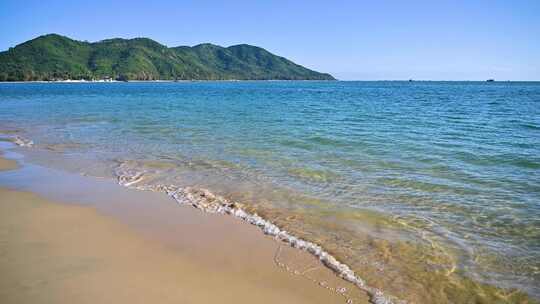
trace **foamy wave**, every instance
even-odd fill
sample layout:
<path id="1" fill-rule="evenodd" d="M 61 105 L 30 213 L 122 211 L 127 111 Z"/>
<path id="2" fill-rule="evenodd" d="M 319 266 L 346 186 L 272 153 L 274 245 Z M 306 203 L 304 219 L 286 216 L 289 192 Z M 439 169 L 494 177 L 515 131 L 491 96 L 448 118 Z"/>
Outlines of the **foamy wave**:
<path id="1" fill-rule="evenodd" d="M 228 200 L 223 197 L 213 194 L 209 190 L 190 187 L 184 188 L 172 185 L 145 185 L 140 182 L 144 180 L 145 171 L 133 169 L 126 165 L 126 163 L 121 163 L 116 170 L 116 174 L 120 185 L 140 190 L 164 192 L 174 199 L 179 204 L 192 206 L 205 212 L 232 215 L 260 228 L 266 234 L 272 236 L 277 240 L 284 242 L 295 248 L 306 251 L 319 259 L 323 264 L 345 280 L 355 285 L 360 289 L 368 293 L 370 297 L 370 301 L 375 304 L 407 303 L 403 301 L 395 301 L 385 296 L 381 290 L 367 286 L 363 280 L 347 265 L 339 261 L 320 246 L 316 244 L 296 237 L 283 230 L 269 221 L 255 214 L 250 214 L 242 209 L 242 205 Z"/>
<path id="2" fill-rule="evenodd" d="M 17 145 L 23 147 L 32 147 L 34 144 L 35 143 L 31 140 L 24 138 L 20 136 L 16 135 L 16 136 L 12 138 L 12 141 Z"/>

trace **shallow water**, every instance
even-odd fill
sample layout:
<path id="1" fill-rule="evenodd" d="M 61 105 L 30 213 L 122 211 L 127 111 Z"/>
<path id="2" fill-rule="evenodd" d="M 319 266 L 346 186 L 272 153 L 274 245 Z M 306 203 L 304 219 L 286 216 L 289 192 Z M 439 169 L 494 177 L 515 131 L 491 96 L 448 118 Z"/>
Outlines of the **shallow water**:
<path id="1" fill-rule="evenodd" d="M 48 151 L 33 157 L 46 164 L 96 176 L 137 175 L 136 186 L 165 185 L 204 188 L 239 203 L 298 236 L 320 244 L 352 268 L 368 283 L 398 298 L 416 302 L 517 302 L 528 301 L 515 288 L 540 298 L 540 87 L 539 83 L 420 82 L 188 82 L 184 83 L 0 84 L 0 131 L 7 131 L 32 140 L 35 145 L 24 149 Z M 482 283 L 487 283 L 510 289 L 503 292 Z"/>

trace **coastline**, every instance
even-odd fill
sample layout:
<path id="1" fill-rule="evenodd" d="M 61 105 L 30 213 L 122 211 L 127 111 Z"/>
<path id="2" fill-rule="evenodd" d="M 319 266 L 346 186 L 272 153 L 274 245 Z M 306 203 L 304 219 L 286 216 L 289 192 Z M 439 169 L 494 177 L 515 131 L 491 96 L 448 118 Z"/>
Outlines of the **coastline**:
<path id="1" fill-rule="evenodd" d="M 0 187 L 38 194 L 55 204 L 74 204 L 93 208 L 98 212 L 126 224 L 146 239 L 165 245 L 178 253 L 188 254 L 190 262 L 200 265 L 210 265 L 218 270 L 224 264 L 237 266 L 224 271 L 235 273 L 241 268 L 242 278 L 253 281 L 252 275 L 260 276 L 261 267 L 280 271 L 289 276 L 296 277 L 310 286 L 299 287 L 293 282 L 286 283 L 306 291 L 311 295 L 314 290 L 322 290 L 333 295 L 330 300 L 326 299 L 323 303 L 375 303 L 379 304 L 402 303 L 416 303 L 416 301 L 404 300 L 387 291 L 394 286 L 377 281 L 364 285 L 363 277 L 371 274 L 359 271 L 359 277 L 345 277 L 351 268 L 337 260 L 322 247 L 295 237 L 297 230 L 292 233 L 293 242 L 267 232 L 267 224 L 273 225 L 265 214 L 261 218 L 255 213 L 248 214 L 259 218 L 264 225 L 220 208 L 234 203 L 203 189 L 196 189 L 192 192 L 181 189 L 147 188 L 138 186 L 136 172 L 116 172 L 118 180 L 81 175 L 76 171 L 59 169 L 54 165 L 47 165 L 42 161 L 52 156 L 39 149 L 26 149 L 33 146 L 33 141 L 21 136 L 4 132 L 7 136 L 0 145 L 0 150 L 4 150 L 9 166 L 13 167 L 13 158 L 23 165 L 19 170 L 12 170 L 5 174 L 0 173 Z M 504 303 L 537 303 L 517 289 L 505 290 L 458 275 L 455 280 L 449 276 L 451 295 L 461 302 L 476 301 L 477 294 L 489 302 Z M 335 261 L 334 265 L 330 265 L 318 254 L 313 252 L 311 246 L 315 246 Z M 228 253 L 228 258 L 220 257 L 217 261 L 212 257 L 206 256 L 205 252 Z M 407 289 L 403 291 L 411 298 L 421 299 L 423 293 Z M 425 285 L 427 294 L 433 286 L 438 288 L 440 277 L 434 276 L 436 280 Z M 402 267 L 411 267 L 406 260 L 399 260 Z M 280 290 L 281 286 L 271 286 L 269 290 Z M 45 155 L 37 162 L 36 155 Z M 303 303 L 296 299 L 290 303 Z M 289 298 L 279 301 L 289 303 Z M 421 275 L 428 273 L 419 269 Z M 399 249 L 408 250 L 402 245 Z M 344 265 L 343 269 L 334 266 Z M 318 303 L 310 300 L 306 303 Z M 381 245 L 384 252 L 386 245 Z"/>
<path id="2" fill-rule="evenodd" d="M 126 81 L 116 80 L 67 80 L 49 81 L 41 80 L 19 81 L 0 81 L 0 84 L 19 83 L 101 83 L 122 83 L 126 82 L 133 83 L 179 83 L 202 82 L 360 82 L 391 83 L 411 82 L 406 79 L 373 79 L 367 80 L 345 79 L 336 79 L 331 80 L 323 80 L 301 79 L 297 80 L 281 79 L 194 79 L 190 80 L 184 79 L 177 79 L 179 80 L 169 79 L 143 80 L 130 80 Z M 499 80 L 492 82 L 488 82 L 485 80 L 441 80 L 419 79 L 412 82 L 413 83 L 436 83 L 440 82 L 445 83 L 484 83 L 488 84 L 523 83 L 539 83 L 540 80 Z"/>
<path id="3" fill-rule="evenodd" d="M 7 303 L 33 302 L 37 299 L 58 303 L 103 301 L 156 302 L 164 303 L 180 301 L 234 303 L 251 303 L 254 299 L 259 303 L 347 303 L 367 303 L 367 295 L 334 275 L 317 260 L 305 252 L 285 246 L 262 234 L 254 227 L 231 217 L 203 213 L 192 208 L 174 206 L 167 197 L 158 193 L 143 193 L 107 183 L 97 184 L 89 178 L 81 186 L 81 180 L 77 180 L 78 188 L 61 190 L 54 175 L 48 180 L 43 179 L 47 170 L 24 165 L 17 171 L 14 161 L 1 158 L 2 170 L 9 175 L 0 174 L 0 200 L 2 231 L 11 231 L 3 236 L 5 250 L 0 259 L 3 276 L 0 285 L 0 297 Z M 327 284 L 322 286 L 310 280 L 305 271 L 326 279 Z M 30 172 L 38 173 L 28 185 L 19 184 Z M 44 189 L 54 184 L 58 189 L 41 191 L 39 185 Z M 6 180 L 14 181 L 18 186 L 4 185 Z M 67 295 L 62 293 L 67 287 L 70 291 Z M 89 186 L 94 187 L 94 191 L 85 189 Z M 80 202 L 73 199 L 81 196 Z M 74 176 L 63 176 L 68 180 Z"/>
<path id="4" fill-rule="evenodd" d="M 155 80 L 129 80 L 125 81 L 119 80 L 69 80 L 47 81 L 43 80 L 27 81 L 0 81 L 0 83 L 57 83 L 123 83 L 127 82 L 134 83 L 179 83 L 202 82 L 268 82 L 325 82 L 335 82 L 344 81 L 338 79 L 328 80 L 324 80 L 302 79 L 298 80 L 280 79 L 191 79 L 193 80 L 181 79 L 177 80 L 171 79 L 157 79 Z"/>
<path id="5" fill-rule="evenodd" d="M 6 151 L 6 155 L 12 151 L 24 154 L 23 164 L 27 160 L 32 164 L 25 164 L 22 169 L 24 173 L 11 175 L 13 188 L 21 187 L 23 191 L 38 193 L 44 195 L 53 202 L 90 204 L 95 206 L 101 212 L 123 220 L 133 226 L 141 228 L 138 232 L 147 235 L 150 240 L 156 238 L 184 251 L 188 248 L 197 247 L 197 242 L 191 239 L 187 245 L 177 240 L 180 234 L 173 234 L 164 230 L 154 231 L 148 226 L 160 226 L 164 228 L 161 221 L 172 222 L 184 222 L 187 214 L 198 219 L 204 219 L 205 223 L 201 226 L 204 230 L 209 229 L 221 221 L 230 221 L 237 222 L 241 228 L 236 233 L 224 235 L 219 233 L 230 228 L 224 226 L 207 235 L 208 239 L 203 243 L 212 244 L 220 244 L 212 247 L 213 251 L 220 252 L 232 244 L 225 241 L 233 237 L 242 238 L 246 237 L 251 238 L 247 232 L 251 231 L 257 235 L 254 239 L 261 237 L 276 242 L 275 238 L 263 235 L 258 224 L 245 221 L 254 225 L 247 225 L 240 219 L 219 214 L 205 213 L 190 207 L 194 206 L 207 211 L 212 211 L 200 207 L 196 204 L 189 204 L 193 198 L 188 198 L 188 207 L 179 200 L 180 207 L 171 200 L 171 196 L 178 199 L 168 193 L 168 189 L 144 188 L 144 183 L 138 183 L 137 171 L 130 171 L 130 166 L 126 167 L 127 171 L 116 171 L 123 167 L 115 165 L 114 179 L 99 175 L 90 174 L 87 178 L 76 177 L 81 172 L 86 172 L 50 163 L 52 154 L 42 152 L 48 149 L 56 153 L 55 157 L 64 158 L 70 154 L 63 154 L 61 147 L 41 145 L 38 140 L 34 147 L 32 141 L 23 137 L 34 138 L 25 133 L 14 129 L 10 131 L 6 129 L 6 140 L 15 143 L 19 146 Z M 468 278 L 463 273 L 457 272 L 454 268 L 448 273 L 433 275 L 423 268 L 412 269 L 417 266 L 406 259 L 393 259 L 393 250 L 404 251 L 412 249 L 406 244 L 401 243 L 396 246 L 373 239 L 374 246 L 381 246 L 375 252 L 388 253 L 390 262 L 401 267 L 410 267 L 410 275 L 431 276 L 432 280 L 426 279 L 427 284 L 422 284 L 416 289 L 405 289 L 404 293 L 415 299 L 422 299 L 426 292 L 432 294 L 439 288 L 452 288 L 446 289 L 453 299 L 458 299 L 455 303 L 467 303 L 474 301 L 489 303 L 536 303 L 520 291 L 513 289 L 499 289 Z M 303 235 L 301 231 L 290 229 L 291 235 L 303 237 L 307 240 L 312 240 L 321 245 L 333 255 L 356 271 L 362 279 L 367 279 L 368 285 L 378 288 L 388 295 L 395 295 L 389 289 L 404 286 L 402 281 L 394 285 L 392 280 L 386 280 L 381 270 L 375 273 L 369 273 L 367 268 L 355 268 L 346 257 L 340 256 L 335 252 L 334 248 Z M 308 278 L 314 285 L 329 288 L 333 292 L 341 289 L 343 281 L 324 267 L 326 274 L 321 275 L 318 273 Z M 133 194 L 121 198 L 121 202 L 115 202 L 96 191 L 90 191 L 96 188 L 106 188 L 106 193 L 115 188 L 114 193 L 127 191 Z M 307 269 L 311 275 L 311 267 L 305 267 L 299 271 L 296 267 L 286 268 L 289 264 L 284 264 L 284 268 L 291 274 L 302 273 Z M 156 199 L 167 206 L 167 212 L 159 211 L 162 206 L 148 206 L 148 201 Z M 411 255 L 422 256 L 430 253 L 423 247 L 413 248 Z M 287 227 L 270 215 L 261 212 L 262 220 L 270 220 L 282 227 Z M 331 287 L 325 284 L 328 282 L 321 278 L 327 274 L 338 281 Z M 192 254 L 191 258 L 198 259 L 201 251 L 208 251 L 207 247 L 200 249 L 189 250 Z M 84 168 L 92 167 L 92 162 L 80 163 L 80 157 L 70 158 Z M 192 238 L 198 238 L 200 229 L 184 228 L 175 231 L 193 231 Z M 261 243 L 251 243 L 251 245 L 238 245 L 232 247 L 243 248 L 259 248 Z M 313 260 L 313 256 L 293 248 L 292 252 L 298 252 L 307 259 Z M 368 297 L 364 294 L 357 299 L 365 299 L 361 301 L 355 299 L 352 303 L 362 303 L 368 301 Z M 217 199 L 212 192 L 202 193 L 212 201 Z M 159 223 L 144 219 L 145 214 L 151 214 Z M 265 252 L 274 254 L 280 250 L 270 246 Z M 94 182 L 96 178 L 104 177 L 104 181 L 98 185 Z M 54 173 L 58 169 L 73 173 L 67 174 L 58 172 Z M 259 210 L 246 209 L 253 215 Z M 393 303 L 401 303 L 397 298 L 392 297 Z M 371 299 L 374 303 L 392 303 L 386 302 Z M 34 164 L 39 164 L 47 168 L 37 168 Z M 282 249 L 290 249 L 289 245 L 285 244 Z M 274 259 L 273 267 L 280 266 Z M 323 265 L 316 258 L 317 266 Z M 258 268 L 258 263 L 254 263 L 253 269 Z M 418 292 L 418 289 L 425 289 L 425 293 Z M 71 192 L 64 188 L 74 188 Z M 347 290 L 357 290 L 353 286 Z M 3 180 L 0 175 L 0 188 Z M 406 299 L 412 303 L 418 301 Z M 198 195 L 197 190 L 191 194 Z M 33 180 L 27 185 L 28 179 Z M 41 154 L 45 157 L 35 157 Z M 235 202 L 234 198 L 228 202 Z M 446 303 L 453 303 L 449 299 Z"/>

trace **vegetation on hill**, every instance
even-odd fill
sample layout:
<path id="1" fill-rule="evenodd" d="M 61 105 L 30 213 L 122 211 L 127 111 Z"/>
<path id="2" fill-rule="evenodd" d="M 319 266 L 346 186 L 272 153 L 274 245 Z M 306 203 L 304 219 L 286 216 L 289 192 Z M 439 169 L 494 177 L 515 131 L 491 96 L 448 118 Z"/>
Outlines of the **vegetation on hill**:
<path id="1" fill-rule="evenodd" d="M 169 48 L 147 38 L 123 39 L 109 39 L 93 43 L 78 41 L 55 34 L 49 34 L 28 41 L 0 53 L 0 81 L 32 81 L 41 80 L 90 79 L 149 80 L 266 80 L 270 79 L 291 80 L 334 80 L 331 75 L 317 72 L 301 66 L 258 47 L 244 44 L 227 47 L 227 48 L 207 43 L 192 47 L 184 46 Z"/>

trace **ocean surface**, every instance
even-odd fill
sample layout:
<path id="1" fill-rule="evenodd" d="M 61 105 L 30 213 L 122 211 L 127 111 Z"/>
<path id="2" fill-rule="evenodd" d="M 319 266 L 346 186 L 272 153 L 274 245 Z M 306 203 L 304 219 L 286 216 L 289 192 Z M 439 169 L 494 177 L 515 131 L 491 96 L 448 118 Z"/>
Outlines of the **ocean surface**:
<path id="1" fill-rule="evenodd" d="M 0 83 L 0 133 L 34 145 L 21 148 L 37 163 L 122 182 L 127 186 L 154 189 L 167 185 L 192 189 L 205 189 L 265 218 L 294 235 L 318 244 L 352 269 L 369 285 L 382 290 L 396 299 L 422 303 L 525 303 L 540 296 L 540 83 L 528 82 L 267 82 L 14 83 Z"/>

